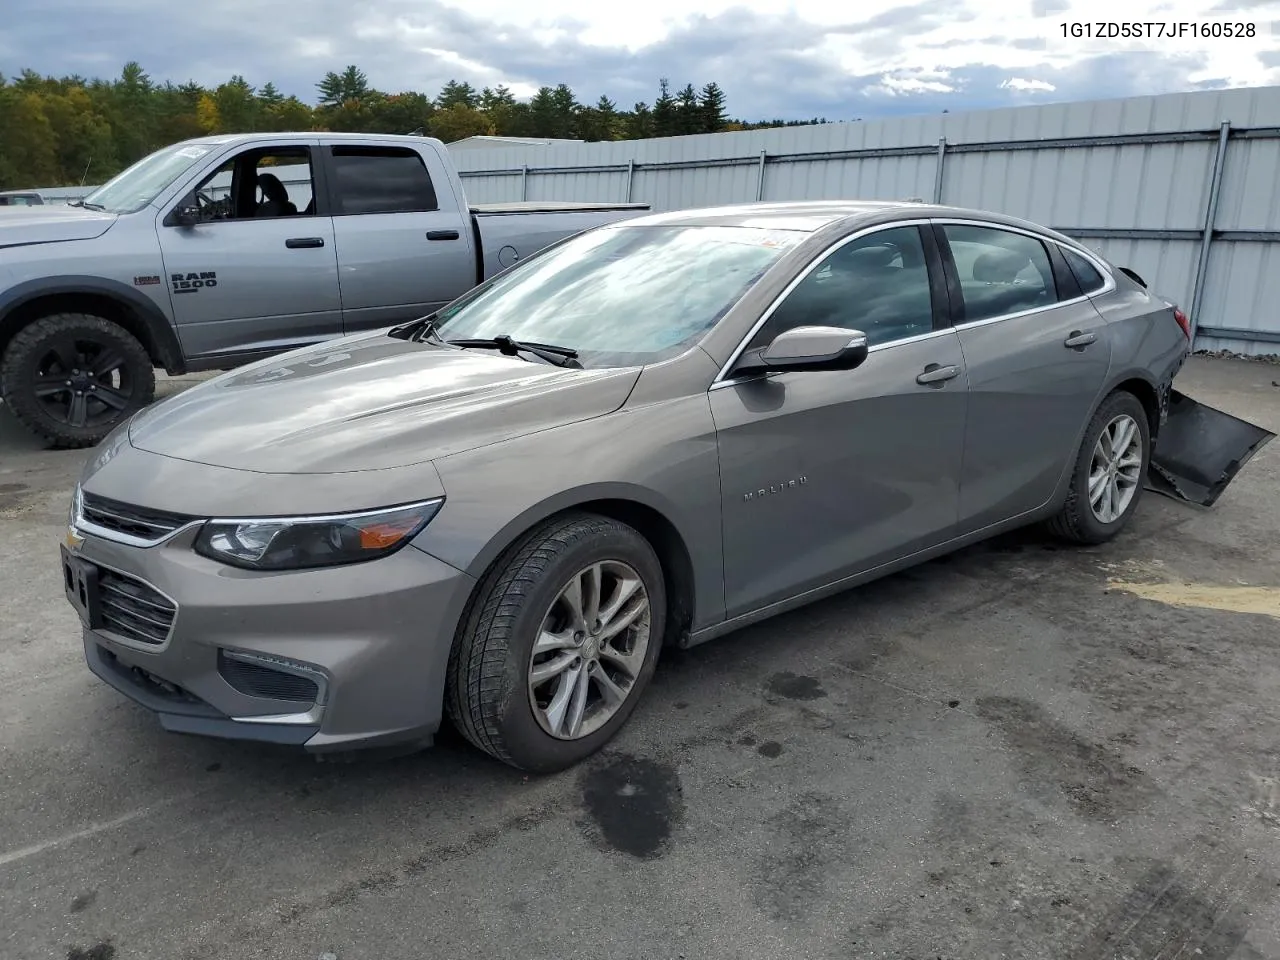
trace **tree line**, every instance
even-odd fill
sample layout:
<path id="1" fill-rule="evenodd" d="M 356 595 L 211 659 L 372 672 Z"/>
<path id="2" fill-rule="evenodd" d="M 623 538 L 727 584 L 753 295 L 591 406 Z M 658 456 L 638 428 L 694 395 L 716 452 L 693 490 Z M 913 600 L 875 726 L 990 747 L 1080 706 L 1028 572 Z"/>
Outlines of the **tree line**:
<path id="1" fill-rule="evenodd" d="M 593 103 L 581 103 L 569 85 L 544 86 L 528 101 L 519 101 L 505 85 L 477 90 L 469 83 L 449 80 L 434 98 L 415 90 L 390 93 L 375 89 L 357 65 L 326 74 L 318 84 L 316 105 L 282 94 L 270 81 L 257 88 L 239 74 L 212 89 L 196 83 L 156 83 L 137 62 L 129 62 L 114 81 L 75 75 L 56 78 L 28 69 L 13 78 L 0 77 L 0 189 L 99 184 L 155 149 L 186 138 L 221 133 L 311 130 L 428 135 L 449 142 L 480 134 L 604 141 L 671 136 L 827 122 L 818 118 L 807 121 L 740 121 L 728 116 L 725 92 L 713 81 L 696 88 L 691 82 L 674 91 L 668 79 L 660 79 L 655 99 L 623 109 L 605 94 Z"/>

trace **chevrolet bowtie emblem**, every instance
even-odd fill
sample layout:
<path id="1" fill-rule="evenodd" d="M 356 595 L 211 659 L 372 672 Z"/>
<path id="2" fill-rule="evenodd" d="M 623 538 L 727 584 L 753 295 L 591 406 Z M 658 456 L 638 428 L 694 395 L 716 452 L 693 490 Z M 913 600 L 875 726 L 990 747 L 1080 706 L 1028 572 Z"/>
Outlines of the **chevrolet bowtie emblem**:
<path id="1" fill-rule="evenodd" d="M 64 540 L 67 547 L 74 550 L 78 549 L 84 544 L 84 537 L 79 534 L 74 527 L 68 527 Z"/>

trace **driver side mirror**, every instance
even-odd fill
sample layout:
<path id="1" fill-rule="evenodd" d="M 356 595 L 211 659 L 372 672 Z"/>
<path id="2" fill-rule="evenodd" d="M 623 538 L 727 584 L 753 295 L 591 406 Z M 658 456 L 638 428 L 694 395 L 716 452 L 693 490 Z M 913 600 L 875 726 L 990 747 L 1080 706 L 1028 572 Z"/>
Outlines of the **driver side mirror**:
<path id="1" fill-rule="evenodd" d="M 868 355 L 868 343 L 866 335 L 861 331 L 831 326 L 801 326 L 782 332 L 766 346 L 746 353 L 734 368 L 734 375 L 801 370 L 851 370 L 862 364 Z"/>
<path id="2" fill-rule="evenodd" d="M 191 227 L 197 225 L 201 219 L 199 207 L 185 201 L 173 210 L 166 219 L 166 225 L 171 226 Z"/>

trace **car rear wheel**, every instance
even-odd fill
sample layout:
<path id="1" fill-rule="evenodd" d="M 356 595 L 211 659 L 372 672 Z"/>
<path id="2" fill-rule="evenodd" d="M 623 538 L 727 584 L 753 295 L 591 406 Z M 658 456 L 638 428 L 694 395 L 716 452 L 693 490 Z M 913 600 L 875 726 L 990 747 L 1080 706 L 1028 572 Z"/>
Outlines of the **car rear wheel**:
<path id="1" fill-rule="evenodd" d="M 665 627 L 666 596 L 662 566 L 650 544 L 633 528 L 604 516 L 582 514 L 553 520 L 527 535 L 498 562 L 477 589 L 450 658 L 447 698 L 448 716 L 468 741 L 505 763 L 531 772 L 548 773 L 567 768 L 596 752 L 626 723 L 654 672 Z"/>
<path id="2" fill-rule="evenodd" d="M 1080 543 L 1099 544 L 1112 539 L 1125 527 L 1141 499 L 1150 457 L 1150 429 L 1146 411 L 1141 402 L 1129 392 L 1112 393 L 1101 405 L 1090 422 L 1077 456 L 1069 494 L 1059 513 L 1048 522 L 1050 530 L 1062 538 Z"/>
<path id="3" fill-rule="evenodd" d="M 152 361 L 143 345 L 125 329 L 104 318 L 88 314 L 69 313 L 47 316 L 25 327 L 15 335 L 4 354 L 0 372 L 4 403 L 26 427 L 56 448 L 78 448 L 94 446 L 107 436 L 117 425 L 153 401 L 155 389 L 155 375 Z"/>

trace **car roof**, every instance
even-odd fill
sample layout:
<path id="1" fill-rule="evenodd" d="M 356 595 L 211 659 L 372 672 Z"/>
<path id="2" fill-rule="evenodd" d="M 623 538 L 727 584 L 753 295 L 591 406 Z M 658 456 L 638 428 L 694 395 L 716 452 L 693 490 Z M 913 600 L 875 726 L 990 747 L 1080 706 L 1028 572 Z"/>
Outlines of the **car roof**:
<path id="1" fill-rule="evenodd" d="M 779 201 L 747 203 L 679 210 L 646 215 L 621 221 L 617 226 L 653 226 L 657 225 L 747 227 L 815 233 L 831 228 L 840 232 L 899 220 L 935 218 L 984 221 L 994 225 L 1008 226 L 1032 231 L 1080 247 L 1079 241 L 1041 224 L 993 211 L 928 203 L 912 200 L 828 200 L 824 201 Z"/>

